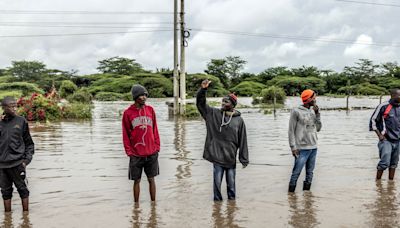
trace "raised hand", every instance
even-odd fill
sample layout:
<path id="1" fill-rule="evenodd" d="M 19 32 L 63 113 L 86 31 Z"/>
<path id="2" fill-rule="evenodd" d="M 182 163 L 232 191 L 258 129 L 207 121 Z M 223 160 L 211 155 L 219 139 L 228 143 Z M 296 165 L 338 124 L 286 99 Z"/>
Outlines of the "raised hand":
<path id="1" fill-rule="evenodd" d="M 203 89 L 208 88 L 210 83 L 212 82 L 207 79 L 206 78 L 203 82 L 202 80 L 201 86 Z"/>

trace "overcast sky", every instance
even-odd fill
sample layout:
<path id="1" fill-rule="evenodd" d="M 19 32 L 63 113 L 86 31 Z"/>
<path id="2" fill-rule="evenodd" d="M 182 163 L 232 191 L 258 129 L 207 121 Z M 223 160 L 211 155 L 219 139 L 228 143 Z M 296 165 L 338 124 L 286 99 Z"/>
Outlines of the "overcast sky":
<path id="1" fill-rule="evenodd" d="M 213 58 L 222 58 L 229 55 L 240 56 L 248 62 L 244 71 L 257 73 L 269 67 L 280 66 L 298 67 L 304 65 L 311 65 L 326 69 L 342 70 L 344 65 L 351 65 L 359 58 L 369 58 L 378 63 L 390 61 L 400 61 L 400 28 L 398 24 L 400 20 L 400 7 L 359 4 L 328 0 L 186 0 L 187 27 L 192 29 L 187 48 L 187 70 L 191 73 L 204 71 L 207 63 Z M 147 69 L 152 70 L 159 68 L 173 68 L 173 14 L 118 14 L 110 15 L 88 14 L 20 14 L 21 10 L 40 11 L 118 11 L 173 12 L 173 0 L 56 0 L 1 0 L 0 5 L 0 68 L 9 67 L 12 60 L 36 60 L 44 62 L 50 68 L 65 70 L 77 69 L 80 74 L 95 73 L 99 60 L 115 56 L 134 58 Z M 122 32 L 131 32 L 114 34 L 42 37 L 3 37 L 18 35 L 67 34 Z M 264 37 L 246 36 L 201 32 L 194 29 L 218 31 L 235 31 L 247 33 L 263 34 Z M 86 25 L 82 23 L 121 23 L 94 26 L 115 27 L 121 28 L 93 28 L 93 24 L 87 27 L 42 27 L 60 25 L 54 22 L 70 23 L 71 26 Z M 329 42 L 307 41 L 296 39 L 307 37 L 314 39 L 347 41 L 343 44 Z M 356 43 L 386 43 L 382 46 L 362 45 Z M 395 4 L 400 2 L 387 0 L 374 2 Z M 33 25 L 41 25 L 41 27 L 23 27 L 14 25 Z M 3 10 L 17 10 L 19 14 L 11 14 Z M 275 38 L 280 36 L 293 38 Z M 122 24 L 128 22 L 137 24 Z"/>

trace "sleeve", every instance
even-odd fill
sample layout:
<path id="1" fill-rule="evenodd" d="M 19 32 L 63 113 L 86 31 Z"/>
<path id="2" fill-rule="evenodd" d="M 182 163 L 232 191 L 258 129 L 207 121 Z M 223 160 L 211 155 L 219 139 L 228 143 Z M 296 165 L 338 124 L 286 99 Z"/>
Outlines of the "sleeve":
<path id="1" fill-rule="evenodd" d="M 34 152 L 34 143 L 30 134 L 28 122 L 26 121 L 25 120 L 23 127 L 23 139 L 25 146 L 25 152 L 23 158 L 26 165 L 27 165 L 31 162 Z"/>
<path id="2" fill-rule="evenodd" d="M 123 115 L 122 124 L 122 131 L 124 148 L 127 155 L 127 156 L 131 156 L 133 155 L 131 143 L 130 138 L 131 128 L 131 124 L 129 120 L 129 117 L 126 111 L 125 111 Z"/>
<path id="3" fill-rule="evenodd" d="M 370 132 L 371 131 L 379 130 L 378 127 L 383 125 L 383 120 L 382 116 L 384 111 L 383 110 L 383 104 L 380 104 L 375 110 L 370 119 L 369 128 Z"/>
<path id="4" fill-rule="evenodd" d="M 246 127 L 244 122 L 243 120 L 240 128 L 239 131 L 239 161 L 245 166 L 247 166 L 249 163 L 249 156 L 248 151 L 247 136 Z"/>
<path id="5" fill-rule="evenodd" d="M 293 109 L 291 112 L 290 116 L 289 125 L 288 133 L 289 145 L 292 151 L 293 150 L 297 149 L 296 147 L 295 136 L 295 132 L 297 124 L 297 112 Z"/>
<path id="6" fill-rule="evenodd" d="M 199 111 L 203 118 L 204 119 L 206 119 L 208 113 L 211 112 L 212 108 L 207 104 L 206 99 L 206 95 L 207 89 L 200 88 L 197 93 L 196 100 L 196 105 Z"/>
<path id="7" fill-rule="evenodd" d="M 157 148 L 157 151 L 160 151 L 160 139 L 159 135 L 157 122 L 156 118 L 156 114 L 153 108 L 153 121 L 152 119 L 153 123 L 153 132 L 154 136 L 155 144 Z"/>
<path id="8" fill-rule="evenodd" d="M 322 126 L 321 120 L 320 113 L 318 113 L 316 114 L 315 123 L 317 132 L 319 132 L 321 130 Z"/>

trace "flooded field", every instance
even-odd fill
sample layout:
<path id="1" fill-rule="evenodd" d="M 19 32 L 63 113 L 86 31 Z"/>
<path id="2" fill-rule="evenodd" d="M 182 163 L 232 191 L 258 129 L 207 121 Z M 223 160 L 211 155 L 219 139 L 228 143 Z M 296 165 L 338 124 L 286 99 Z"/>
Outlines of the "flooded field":
<path id="1" fill-rule="evenodd" d="M 160 164 L 160 176 L 156 177 L 157 191 L 157 201 L 152 205 L 148 192 L 148 185 L 143 177 L 140 204 L 134 205 L 132 193 L 132 182 L 128 180 L 128 160 L 123 149 L 121 135 L 121 113 L 130 104 L 126 102 L 108 103 L 95 103 L 94 117 L 92 121 L 54 123 L 47 126 L 36 126 L 31 130 L 36 146 L 36 154 L 27 172 L 31 194 L 31 212 L 23 215 L 18 194 L 14 192 L 12 214 L 2 214 L 1 227 L 213 227 L 400 227 L 399 204 L 400 177 L 396 175 L 395 182 L 387 182 L 387 172 L 381 182 L 374 181 L 378 159 L 377 138 L 374 133 L 368 131 L 368 122 L 373 110 L 350 111 L 321 111 L 323 127 L 319 135 L 319 147 L 312 191 L 304 194 L 301 190 L 302 174 L 295 194 L 289 195 L 287 189 L 293 161 L 287 141 L 289 112 L 278 112 L 276 117 L 262 114 L 255 109 L 241 110 L 247 126 L 250 158 L 250 164 L 245 170 L 238 166 L 236 176 L 237 200 L 233 202 L 214 203 L 212 199 L 212 164 L 201 159 L 205 138 L 205 123 L 201 120 L 169 119 L 165 99 L 150 99 L 149 104 L 153 105 L 157 113 L 161 141 Z M 345 107 L 345 98 L 319 98 L 318 103 L 322 108 Z M 379 104 L 379 98 L 352 99 L 351 106 L 374 107 Z M 300 99 L 290 97 L 286 107 L 296 107 Z M 245 98 L 242 103 L 251 103 Z"/>

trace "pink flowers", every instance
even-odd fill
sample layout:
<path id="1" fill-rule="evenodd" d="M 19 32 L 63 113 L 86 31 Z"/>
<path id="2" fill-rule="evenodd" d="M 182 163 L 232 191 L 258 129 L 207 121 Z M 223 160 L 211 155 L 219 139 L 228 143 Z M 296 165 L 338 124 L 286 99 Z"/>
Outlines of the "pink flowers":
<path id="1" fill-rule="evenodd" d="M 54 97 L 46 97 L 42 95 L 37 93 L 33 93 L 30 98 L 22 97 L 17 101 L 18 109 L 18 113 L 23 116 L 29 121 L 38 121 L 57 120 L 61 118 L 62 114 L 62 110 L 58 107 L 57 103 L 60 102 Z"/>

